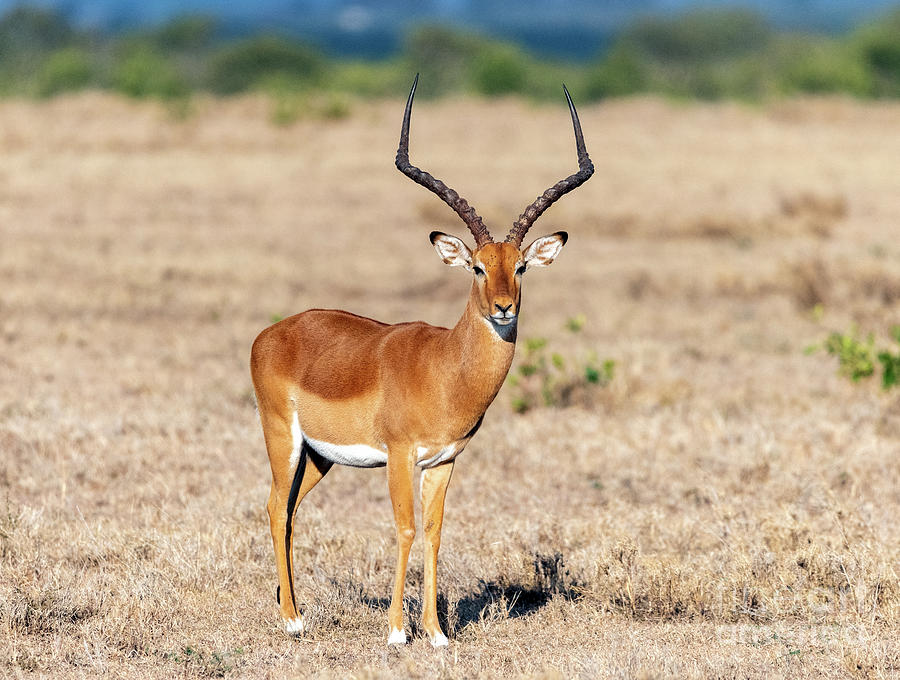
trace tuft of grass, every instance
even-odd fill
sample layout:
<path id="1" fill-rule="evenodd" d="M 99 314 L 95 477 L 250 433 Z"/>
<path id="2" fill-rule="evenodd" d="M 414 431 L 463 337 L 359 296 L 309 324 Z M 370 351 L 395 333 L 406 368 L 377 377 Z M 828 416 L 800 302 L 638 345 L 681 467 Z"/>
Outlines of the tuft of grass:
<path id="1" fill-rule="evenodd" d="M 580 403 L 587 406 L 591 403 L 594 391 L 609 384 L 614 378 L 616 362 L 611 359 L 600 360 L 596 351 L 589 350 L 576 357 L 567 357 L 556 351 L 551 351 L 546 338 L 526 338 L 523 343 L 523 357 L 507 378 L 507 382 L 513 389 L 511 404 L 514 411 L 521 414 L 539 406 L 561 408 Z M 582 331 L 587 321 L 583 314 L 566 320 L 565 328 L 575 335 Z"/>
<path id="2" fill-rule="evenodd" d="M 821 346 L 815 345 L 807 348 L 807 353 L 814 353 L 820 349 L 837 358 L 839 365 L 839 373 L 855 382 L 873 376 L 876 372 L 876 361 L 881 367 L 882 389 L 887 390 L 900 384 L 900 325 L 891 327 L 890 335 L 899 347 L 894 354 L 889 347 L 876 350 L 874 334 L 870 333 L 864 339 L 859 337 L 859 330 L 855 325 L 848 333 L 832 332 Z"/>
<path id="3" fill-rule="evenodd" d="M 877 355 L 878 360 L 882 366 L 882 385 L 883 389 L 888 389 L 900 384 L 900 326 L 894 326 L 891 331 L 892 338 L 898 343 L 898 350 L 896 354 L 892 354 L 888 349 L 881 350 Z"/>
<path id="4" fill-rule="evenodd" d="M 224 677 L 235 669 L 234 660 L 243 654 L 244 650 L 240 647 L 224 652 L 203 652 L 189 645 L 185 645 L 175 652 L 166 652 L 162 654 L 163 659 L 184 668 L 184 672 L 209 678 Z"/>

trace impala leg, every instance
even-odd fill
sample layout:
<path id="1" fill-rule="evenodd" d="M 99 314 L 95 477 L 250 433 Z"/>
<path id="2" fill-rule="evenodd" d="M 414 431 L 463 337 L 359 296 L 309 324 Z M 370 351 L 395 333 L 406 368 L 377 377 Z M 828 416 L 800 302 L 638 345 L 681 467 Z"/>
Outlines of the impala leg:
<path id="1" fill-rule="evenodd" d="M 272 464 L 273 481 L 267 506 L 278 574 L 279 583 L 277 592 L 280 610 L 287 632 L 291 634 L 301 634 L 304 628 L 303 619 L 297 608 L 294 586 L 292 554 L 293 518 L 296 508 L 305 495 L 321 480 L 331 467 L 331 463 L 323 459 L 303 442 L 296 456 L 291 455 L 294 451 L 293 442 L 287 455 L 271 455 L 285 452 L 272 450 L 267 436 L 267 444 L 270 448 L 270 460 Z M 289 464 L 293 457 L 296 461 L 296 465 Z"/>
<path id="2" fill-rule="evenodd" d="M 389 612 L 389 631 L 388 644 L 406 644 L 406 635 L 403 626 L 403 595 L 406 571 L 410 549 L 415 536 L 415 522 L 412 486 L 415 458 L 411 451 L 408 456 L 398 455 L 388 458 L 388 483 L 394 514 L 397 536 L 397 561 L 394 587 Z"/>
<path id="3" fill-rule="evenodd" d="M 440 627 L 437 614 L 437 587 L 436 580 L 437 560 L 440 543 L 446 491 L 453 471 L 454 461 L 424 470 L 421 479 L 421 492 L 422 512 L 425 537 L 424 581 L 423 626 L 434 647 L 447 646 L 449 642 Z"/>

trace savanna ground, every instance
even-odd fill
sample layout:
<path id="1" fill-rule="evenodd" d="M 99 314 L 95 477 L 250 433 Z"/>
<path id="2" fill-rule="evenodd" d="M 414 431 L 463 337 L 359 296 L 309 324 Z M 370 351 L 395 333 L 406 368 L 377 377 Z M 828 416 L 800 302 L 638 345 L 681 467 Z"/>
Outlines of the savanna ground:
<path id="1" fill-rule="evenodd" d="M 313 306 L 339 307 L 388 321 L 416 319 L 451 325 L 463 309 L 469 276 L 442 266 L 426 238 L 434 227 L 465 235 L 465 227 L 445 205 L 392 168 L 403 102 L 357 104 L 348 118 L 273 125 L 266 100 L 205 101 L 183 120 L 154 105 L 88 94 L 41 103 L 5 101 L 0 111 L 0 675 L 65 677 L 284 676 L 597 677 L 894 677 L 900 674 L 900 400 L 871 382 L 855 385 L 838 376 L 831 357 L 804 354 L 804 347 L 854 323 L 883 337 L 900 318 L 899 106 L 834 100 L 785 102 L 759 109 L 637 100 L 585 108 L 580 112 L 597 175 L 538 220 L 534 235 L 567 228 L 571 240 L 553 268 L 527 273 L 519 337 L 540 336 L 567 358 L 590 352 L 617 362 L 613 382 L 571 407 L 512 412 L 507 385 L 456 467 L 448 498 L 438 581 L 449 650 L 433 650 L 417 628 L 422 575 L 420 538 L 413 549 L 407 596 L 412 641 L 405 649 L 386 649 L 386 611 L 394 565 L 394 538 L 384 470 L 334 469 L 298 509 L 295 547 L 297 586 L 311 629 L 301 640 L 283 634 L 274 597 L 276 578 L 265 508 L 269 473 L 247 369 L 250 342 L 272 319 Z M 499 236 L 537 193 L 575 169 L 574 145 L 565 105 L 533 107 L 515 100 L 420 102 L 413 120 L 412 158 L 471 200 Z M 588 321 L 580 334 L 565 330 L 566 320 L 582 313 Z"/>

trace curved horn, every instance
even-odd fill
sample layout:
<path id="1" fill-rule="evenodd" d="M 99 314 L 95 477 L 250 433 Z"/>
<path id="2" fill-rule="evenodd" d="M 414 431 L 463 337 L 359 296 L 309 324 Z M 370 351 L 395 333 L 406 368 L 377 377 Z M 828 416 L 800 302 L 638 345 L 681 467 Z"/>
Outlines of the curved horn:
<path id="1" fill-rule="evenodd" d="M 505 240 L 513 243 L 519 248 L 526 232 L 543 212 L 562 196 L 576 188 L 588 180 L 595 170 L 586 149 L 578 115 L 567 88 L 563 85 L 565 94 L 569 107 L 573 123 L 579 167 L 579 171 L 562 180 L 547 190 L 529 206 L 525 210 L 514 223 Z"/>
<path id="2" fill-rule="evenodd" d="M 464 198 L 460 197 L 457 192 L 447 186 L 440 180 L 412 165 L 409 160 L 409 126 L 413 100 L 418 81 L 417 73 L 408 98 L 403 120 L 399 145 L 396 157 L 396 167 L 412 180 L 428 189 L 437 195 L 445 202 L 463 219 L 474 236 L 478 249 L 493 240 L 482 220 Z"/>

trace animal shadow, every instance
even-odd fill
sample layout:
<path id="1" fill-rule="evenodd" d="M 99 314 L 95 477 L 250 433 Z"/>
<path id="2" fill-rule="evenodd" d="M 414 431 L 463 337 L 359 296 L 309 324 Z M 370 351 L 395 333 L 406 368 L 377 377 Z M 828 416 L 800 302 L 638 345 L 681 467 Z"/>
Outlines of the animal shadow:
<path id="1" fill-rule="evenodd" d="M 571 576 L 561 552 L 548 553 L 535 553 L 532 560 L 534 576 L 526 574 L 518 583 L 502 579 L 488 581 L 480 580 L 478 590 L 457 601 L 451 611 L 448 599 L 440 592 L 437 599 L 438 618 L 442 628 L 451 638 L 455 638 L 466 626 L 496 616 L 498 611 L 503 618 L 517 618 L 529 615 L 541 609 L 557 596 L 569 601 L 578 599 L 582 590 L 581 584 Z M 408 592 L 404 598 L 409 635 L 414 638 L 424 634 L 420 627 L 422 600 Z M 372 610 L 386 611 L 389 607 L 391 598 L 372 596 L 360 586 L 355 587 L 333 581 L 333 584 L 353 593 L 354 598 Z M 411 569 L 408 575 L 408 588 L 413 591 L 421 588 L 422 570 Z"/>
<path id="2" fill-rule="evenodd" d="M 449 622 L 446 598 L 438 598 L 439 619 L 446 630 L 452 631 L 451 636 L 456 637 L 458 633 L 468 625 L 492 616 L 492 609 L 496 611 L 498 602 L 506 618 L 517 618 L 530 615 L 545 607 L 556 595 L 570 601 L 580 598 L 581 586 L 571 575 L 560 552 L 549 554 L 536 553 L 533 558 L 534 579 L 521 579 L 529 584 L 494 581 L 480 581 L 478 591 L 458 601 L 455 608 L 456 623 Z"/>

